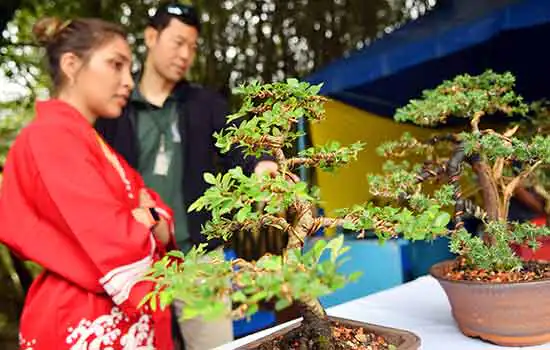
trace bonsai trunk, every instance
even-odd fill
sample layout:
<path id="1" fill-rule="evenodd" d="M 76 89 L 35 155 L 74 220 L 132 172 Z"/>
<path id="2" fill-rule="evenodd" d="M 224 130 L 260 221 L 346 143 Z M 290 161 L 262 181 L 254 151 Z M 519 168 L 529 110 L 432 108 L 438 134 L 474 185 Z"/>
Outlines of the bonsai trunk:
<path id="1" fill-rule="evenodd" d="M 303 319 L 302 326 L 298 329 L 302 334 L 303 336 L 300 340 L 300 348 L 307 349 L 330 350 L 335 350 L 334 342 L 332 340 L 332 334 L 330 322 L 323 308 L 317 299 L 296 302 Z"/>
<path id="2" fill-rule="evenodd" d="M 323 307 L 317 299 L 307 299 L 296 302 L 303 319 L 302 326 L 295 331 L 301 332 L 302 336 L 300 340 L 300 345 L 301 349 L 331 350 L 335 349 L 332 339 L 332 334 L 330 322 Z M 302 247 L 306 237 L 319 229 L 313 214 L 312 205 L 306 202 L 297 202 L 293 207 L 296 213 L 293 232 L 289 236 L 287 248 L 290 249 L 298 247 Z"/>
<path id="3" fill-rule="evenodd" d="M 491 221 L 505 220 L 507 219 L 502 217 L 503 213 L 499 205 L 499 195 L 497 186 L 492 176 L 490 167 L 483 161 L 479 161 L 472 164 L 472 168 L 478 177 L 479 184 L 482 190 L 482 194 L 484 203 L 484 207 L 487 214 L 487 219 Z M 483 237 L 484 242 L 489 245 L 494 245 L 494 237 L 488 234 Z"/>

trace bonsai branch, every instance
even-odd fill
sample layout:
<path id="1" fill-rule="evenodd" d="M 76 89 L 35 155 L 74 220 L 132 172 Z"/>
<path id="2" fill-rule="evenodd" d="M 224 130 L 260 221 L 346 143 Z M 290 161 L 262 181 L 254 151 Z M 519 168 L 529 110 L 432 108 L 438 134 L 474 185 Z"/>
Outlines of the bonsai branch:
<path id="1" fill-rule="evenodd" d="M 315 228 L 319 228 L 323 227 L 330 228 L 339 226 L 343 226 L 350 223 L 355 225 L 359 224 L 361 213 L 359 212 L 355 213 L 351 213 L 340 218 L 335 218 L 321 217 L 315 219 Z M 369 227 L 359 227 L 360 232 L 357 238 L 364 238 L 365 230 L 371 229 L 377 232 L 382 232 L 389 233 L 389 236 L 393 237 L 397 237 L 396 225 L 386 219 L 380 218 L 375 215 L 369 218 L 372 220 L 372 225 Z"/>
<path id="2" fill-rule="evenodd" d="M 471 217 L 479 219 L 483 221 L 487 218 L 487 213 L 480 207 L 468 199 L 461 198 L 456 201 L 454 217 L 455 221 L 455 226 L 453 232 L 456 234 L 460 229 L 464 227 L 464 218 Z"/>
<path id="3" fill-rule="evenodd" d="M 335 151 L 330 153 L 320 153 L 312 155 L 309 157 L 296 157 L 288 159 L 286 163 L 289 169 L 293 169 L 299 166 L 305 165 L 311 167 L 317 167 L 321 162 L 325 162 L 329 166 L 333 164 L 333 163 L 337 163 L 337 159 L 338 155 Z"/>
<path id="4" fill-rule="evenodd" d="M 431 178 L 438 178 L 447 173 L 447 168 L 446 164 L 430 163 L 425 163 L 423 167 L 419 173 L 417 174 L 417 178 L 416 178 L 418 183 L 422 183 Z"/>
<path id="5" fill-rule="evenodd" d="M 544 211 L 547 215 L 550 214 L 550 194 L 544 187 L 537 183 L 534 187 L 535 192 L 541 197 L 544 199 Z M 1 180 L 0 183 L 1 185 Z"/>
<path id="6" fill-rule="evenodd" d="M 316 160 L 311 158 L 298 157 L 293 158 L 289 159 L 288 158 L 287 165 L 289 169 L 293 169 L 299 166 L 305 165 L 308 166 L 312 167 L 318 164 L 320 160 Z"/>
<path id="7" fill-rule="evenodd" d="M 445 142 L 450 142 L 455 144 L 459 143 L 459 138 L 454 134 L 446 134 L 444 135 L 438 135 L 434 136 L 426 141 L 425 143 L 429 144 L 430 145 L 434 145 L 438 143 Z"/>
<path id="8" fill-rule="evenodd" d="M 286 161 L 286 157 L 281 147 L 277 147 L 276 149 L 275 146 L 272 150 L 272 152 L 275 158 L 276 158 L 276 162 L 282 167 L 286 166 L 287 162 Z"/>
<path id="9" fill-rule="evenodd" d="M 315 219 L 315 229 L 319 229 L 323 227 L 327 228 L 331 228 L 339 226 L 343 226 L 346 223 L 352 221 L 356 221 L 356 219 L 346 218 L 348 217 L 340 218 L 319 217 Z"/>
<path id="10" fill-rule="evenodd" d="M 293 241 L 296 240 L 298 245 L 303 246 L 304 244 L 304 237 L 301 236 L 291 224 L 289 224 L 285 218 L 272 215 L 268 214 L 263 214 L 258 224 L 259 229 L 265 225 L 273 227 L 281 230 L 289 234 L 289 241 L 291 240 L 291 236 Z"/>
<path id="11" fill-rule="evenodd" d="M 510 181 L 504 188 L 503 193 L 502 205 L 504 218 L 508 217 L 509 204 L 510 200 L 514 193 L 517 187 L 538 167 L 543 163 L 542 160 L 539 160 L 523 171 L 517 176 Z"/>
<path id="12" fill-rule="evenodd" d="M 275 149 L 283 147 L 284 137 L 277 137 L 268 135 L 264 135 L 258 138 L 250 136 L 234 136 L 230 139 L 232 144 L 237 144 L 241 142 L 255 148 Z"/>
<path id="13" fill-rule="evenodd" d="M 471 120 L 471 126 L 474 133 L 479 133 L 479 124 L 481 117 L 486 113 L 482 111 L 477 111 L 473 116 Z"/>

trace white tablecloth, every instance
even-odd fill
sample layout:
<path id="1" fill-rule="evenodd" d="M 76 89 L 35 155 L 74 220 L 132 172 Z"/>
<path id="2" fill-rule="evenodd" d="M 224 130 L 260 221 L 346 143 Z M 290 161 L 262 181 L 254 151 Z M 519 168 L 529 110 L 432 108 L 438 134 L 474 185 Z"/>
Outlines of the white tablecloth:
<path id="1" fill-rule="evenodd" d="M 506 349 L 521 349 L 497 346 L 477 339 L 473 339 L 465 336 L 458 330 L 452 317 L 447 297 L 437 281 L 429 276 L 424 276 L 403 285 L 329 308 L 327 311 L 330 315 L 397 328 L 408 330 L 420 336 L 423 350 L 479 350 Z M 216 349 L 217 350 L 231 350 L 283 327 L 285 325 L 280 325 L 237 340 Z M 530 350 L 541 349 L 550 350 L 550 343 L 545 345 L 520 348 Z M 288 323 L 298 322 L 297 319 Z"/>

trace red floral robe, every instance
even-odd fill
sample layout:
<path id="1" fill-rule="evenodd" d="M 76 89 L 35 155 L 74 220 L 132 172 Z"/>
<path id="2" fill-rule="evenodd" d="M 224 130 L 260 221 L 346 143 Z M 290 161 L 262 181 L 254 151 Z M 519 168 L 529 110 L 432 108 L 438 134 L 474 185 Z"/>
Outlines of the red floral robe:
<path id="1" fill-rule="evenodd" d="M 172 349 L 170 319 L 169 310 L 153 312 L 147 305 L 138 309 L 138 304 L 153 287 L 152 282 L 145 282 L 141 279 L 152 263 L 161 257 L 165 248 L 155 238 L 149 228 L 134 219 L 131 211 L 139 206 L 139 190 L 145 187 L 142 179 L 122 158 L 118 156 L 102 141 L 93 128 L 76 109 L 58 99 L 37 103 L 36 119 L 20 133 L 8 155 L 0 197 L 0 241 L 18 254 L 43 266 L 44 270 L 31 287 L 25 303 L 20 326 L 20 349 L 76 349 L 81 350 L 104 349 Z M 152 191 L 148 191 L 159 206 L 159 211 L 169 222 L 171 212 Z"/>

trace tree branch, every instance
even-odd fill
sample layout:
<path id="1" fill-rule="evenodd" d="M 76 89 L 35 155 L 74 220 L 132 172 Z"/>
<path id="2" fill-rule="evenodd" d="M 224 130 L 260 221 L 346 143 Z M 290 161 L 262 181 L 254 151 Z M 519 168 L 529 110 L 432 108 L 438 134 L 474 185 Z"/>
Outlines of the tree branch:
<path id="1" fill-rule="evenodd" d="M 231 144 L 238 144 L 241 142 L 251 146 L 259 148 L 276 149 L 283 147 L 284 137 L 275 137 L 267 135 L 262 136 L 259 138 L 248 136 L 236 135 L 231 138 Z"/>
<path id="2" fill-rule="evenodd" d="M 509 208 L 509 204 L 510 200 L 514 193 L 516 189 L 521 183 L 524 179 L 528 177 L 536 168 L 542 164 L 543 160 L 539 160 L 528 168 L 520 173 L 520 174 L 511 180 L 506 186 L 504 190 L 502 203 L 503 213 L 503 217 L 507 219 Z"/>
<path id="3" fill-rule="evenodd" d="M 320 217 L 315 219 L 315 227 L 318 229 L 322 227 L 330 228 L 340 226 L 342 226 L 347 223 L 356 223 L 360 218 L 356 215 L 350 214 L 340 218 L 336 218 Z M 389 223 L 385 220 L 372 217 L 373 225 L 371 229 L 381 231 L 387 231 L 391 232 L 391 236 L 395 237 L 397 234 L 395 230 L 395 225 Z M 357 238 L 364 238 L 364 232 L 361 232 Z M 363 227 L 362 230 L 363 231 L 370 228 Z"/>
<path id="4" fill-rule="evenodd" d="M 501 180 L 505 162 L 505 159 L 502 157 L 500 157 L 495 160 L 492 170 L 493 178 L 494 178 L 496 182 L 499 182 Z"/>
<path id="5" fill-rule="evenodd" d="M 475 113 L 471 120 L 471 123 L 470 123 L 474 133 L 479 133 L 479 123 L 482 116 L 485 115 L 485 112 L 481 111 L 479 111 Z"/>
<path id="6" fill-rule="evenodd" d="M 302 165 L 306 165 L 312 167 L 317 167 L 323 161 L 330 165 L 337 162 L 337 152 L 332 152 L 330 153 L 318 153 L 312 155 L 307 158 L 303 157 L 296 157 L 288 159 L 286 162 L 288 169 L 293 169 L 297 167 Z"/>
<path id="7" fill-rule="evenodd" d="M 297 233 L 295 228 L 283 217 L 279 217 L 269 214 L 263 214 L 260 219 L 258 224 L 260 227 L 264 225 L 270 226 L 281 230 L 288 233 L 290 237 L 297 240 L 302 246 L 304 243 L 304 239 Z"/>
<path id="8" fill-rule="evenodd" d="M 272 151 L 274 156 L 275 156 L 277 163 L 281 166 L 286 166 L 286 157 L 284 153 L 281 148 L 277 147 L 279 148 L 274 148 Z"/>
<path id="9" fill-rule="evenodd" d="M 421 183 L 425 181 L 430 178 L 436 178 L 441 176 L 442 175 L 446 174 L 447 170 L 447 168 L 446 164 L 432 163 L 430 164 L 424 164 L 423 168 L 420 171 L 417 175 L 417 179 L 418 183 Z M 432 167 L 428 166 L 431 165 Z"/>
<path id="10" fill-rule="evenodd" d="M 433 137 L 432 137 L 425 142 L 423 142 L 430 145 L 434 145 L 438 143 L 445 142 L 450 142 L 455 144 L 460 142 L 456 134 L 445 134 L 443 135 L 437 135 Z"/>
<path id="11" fill-rule="evenodd" d="M 347 222 L 349 221 L 344 218 L 335 218 L 323 217 L 319 217 L 315 219 L 315 225 L 318 229 L 323 227 L 327 228 L 331 228 L 339 226 L 342 226 Z"/>
<path id="12" fill-rule="evenodd" d="M 287 166 L 289 170 L 291 170 L 297 167 L 304 165 L 311 166 L 315 166 L 320 161 L 309 158 L 298 157 L 294 157 L 287 160 Z"/>

